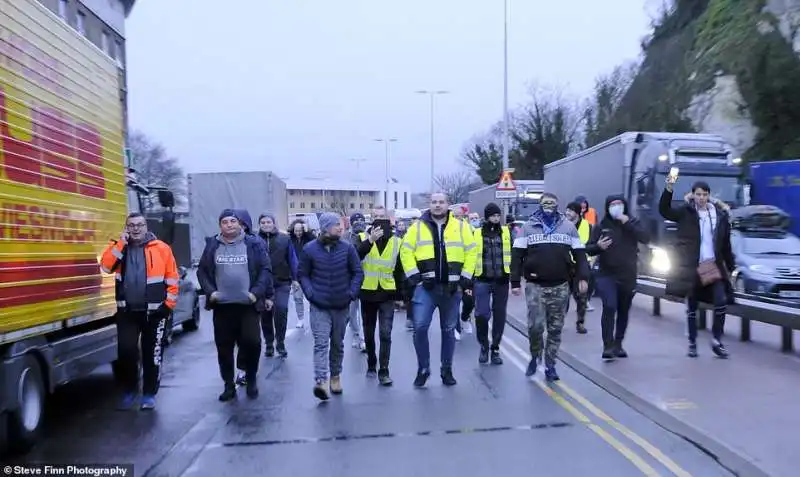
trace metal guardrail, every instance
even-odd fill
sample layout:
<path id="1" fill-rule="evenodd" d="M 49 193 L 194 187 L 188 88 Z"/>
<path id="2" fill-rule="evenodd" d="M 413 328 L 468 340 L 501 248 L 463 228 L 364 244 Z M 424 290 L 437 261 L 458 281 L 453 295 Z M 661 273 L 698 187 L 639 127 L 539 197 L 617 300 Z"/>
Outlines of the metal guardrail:
<path id="1" fill-rule="evenodd" d="M 781 348 L 785 353 L 794 351 L 793 334 L 794 330 L 800 330 L 800 303 L 791 303 L 781 300 L 750 295 L 736 292 L 735 297 L 735 303 L 727 306 L 727 314 L 741 317 L 741 326 L 740 341 L 751 341 L 751 322 L 756 321 L 781 327 Z M 666 284 L 664 278 L 640 276 L 637 281 L 637 292 L 653 297 L 653 307 L 652 312 L 654 316 L 661 316 L 660 299 L 676 302 L 682 302 L 682 300 L 675 297 L 667 296 L 665 292 Z M 707 310 L 712 309 L 712 305 L 701 303 L 698 312 L 698 328 L 706 330 L 708 325 Z"/>

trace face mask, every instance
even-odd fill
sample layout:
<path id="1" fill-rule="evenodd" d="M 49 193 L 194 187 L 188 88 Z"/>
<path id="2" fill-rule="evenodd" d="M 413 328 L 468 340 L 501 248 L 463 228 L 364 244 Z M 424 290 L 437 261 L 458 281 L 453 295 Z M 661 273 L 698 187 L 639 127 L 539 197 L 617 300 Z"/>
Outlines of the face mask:
<path id="1" fill-rule="evenodd" d="M 616 219 L 622 215 L 623 215 L 624 211 L 624 205 L 619 204 L 621 205 L 613 205 L 609 207 L 609 213 L 611 217 Z"/>
<path id="2" fill-rule="evenodd" d="M 481 224 L 480 220 L 476 220 L 478 219 L 470 221 L 470 223 L 471 225 L 476 228 L 481 226 Z"/>
<path id="3" fill-rule="evenodd" d="M 362 232 L 366 230 L 366 223 L 364 222 L 359 221 L 354 223 L 353 223 L 352 227 L 354 231 L 358 233 Z"/>
<path id="4" fill-rule="evenodd" d="M 557 210 L 557 204 L 546 203 L 541 205 L 541 208 L 544 213 L 550 215 L 554 214 Z"/>

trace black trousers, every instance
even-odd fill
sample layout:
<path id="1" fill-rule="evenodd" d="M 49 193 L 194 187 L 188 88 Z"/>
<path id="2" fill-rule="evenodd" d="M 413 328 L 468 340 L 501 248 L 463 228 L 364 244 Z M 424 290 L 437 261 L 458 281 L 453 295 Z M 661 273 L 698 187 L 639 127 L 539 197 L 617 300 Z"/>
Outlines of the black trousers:
<path id="1" fill-rule="evenodd" d="M 615 343 L 620 343 L 624 340 L 629 320 L 629 314 L 635 292 L 635 283 L 621 282 L 610 276 L 598 276 L 596 280 L 597 291 L 601 298 L 603 307 L 601 322 L 602 334 L 604 346 L 610 346 Z"/>
<path id="2" fill-rule="evenodd" d="M 143 377 L 142 394 L 156 396 L 160 385 L 161 369 L 163 357 L 163 339 L 167 324 L 167 317 L 142 311 L 119 313 L 117 317 L 118 343 L 118 375 L 122 386 L 126 392 L 137 393 L 139 386 L 139 374 L 140 344 L 141 342 L 142 372 Z"/>
<path id="3" fill-rule="evenodd" d="M 381 369 L 388 369 L 389 362 L 391 351 L 391 338 L 393 326 L 394 310 L 394 301 L 374 302 L 369 302 L 361 299 L 361 308 L 364 338 L 366 343 L 367 361 L 369 369 L 373 369 L 379 364 Z M 376 357 L 376 350 L 375 337 L 376 327 L 378 328 L 380 345 L 379 352 L 380 356 Z"/>
<path id="4" fill-rule="evenodd" d="M 220 375 L 226 385 L 234 386 L 234 351 L 237 344 L 240 350 L 240 364 L 247 376 L 248 380 L 255 379 L 259 364 L 261 348 L 260 325 L 260 316 L 253 305 L 218 304 L 213 307 L 214 338 L 217 350 Z"/>

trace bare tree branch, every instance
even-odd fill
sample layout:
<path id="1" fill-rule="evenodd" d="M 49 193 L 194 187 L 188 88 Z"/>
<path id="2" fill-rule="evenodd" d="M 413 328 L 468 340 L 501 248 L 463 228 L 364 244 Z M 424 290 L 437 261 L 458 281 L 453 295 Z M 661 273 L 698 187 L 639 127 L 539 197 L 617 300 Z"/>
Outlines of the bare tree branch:
<path id="1" fill-rule="evenodd" d="M 129 147 L 131 151 L 132 161 L 139 177 L 145 186 L 156 186 L 168 188 L 175 196 L 176 204 L 181 205 L 186 204 L 187 194 L 186 175 L 175 157 L 169 156 L 163 145 L 150 139 L 142 131 L 134 131 L 129 137 Z M 151 211 L 157 207 L 156 195 L 152 194 L 146 199 L 145 209 Z"/>
<path id="2" fill-rule="evenodd" d="M 463 171 L 449 174 L 441 174 L 436 176 L 434 182 L 438 190 L 447 195 L 449 203 L 453 204 L 465 202 L 469 201 L 469 192 L 474 189 L 483 185 L 480 180 L 471 172 Z"/>

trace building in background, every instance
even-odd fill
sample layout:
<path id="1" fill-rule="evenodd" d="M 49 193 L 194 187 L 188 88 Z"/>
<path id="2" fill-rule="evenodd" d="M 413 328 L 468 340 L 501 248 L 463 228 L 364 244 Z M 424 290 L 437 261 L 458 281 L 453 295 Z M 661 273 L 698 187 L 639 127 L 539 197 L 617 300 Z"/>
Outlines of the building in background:
<path id="1" fill-rule="evenodd" d="M 411 194 L 408 186 L 393 180 L 390 184 L 388 192 L 388 204 L 383 200 L 386 195 L 385 186 L 379 182 L 353 181 L 341 181 L 332 179 L 316 178 L 282 178 L 286 183 L 289 214 L 303 214 L 328 211 L 332 211 L 348 216 L 356 212 L 369 213 L 371 208 L 378 204 L 384 205 L 389 209 L 401 209 L 411 207 Z"/>
<path id="2" fill-rule="evenodd" d="M 135 0 L 39 0 L 39 2 L 69 25 L 116 62 L 118 67 L 120 93 L 119 98 L 122 104 L 124 130 L 123 135 L 127 144 L 128 132 L 126 56 L 125 51 L 125 20 L 132 10 Z"/>

